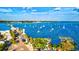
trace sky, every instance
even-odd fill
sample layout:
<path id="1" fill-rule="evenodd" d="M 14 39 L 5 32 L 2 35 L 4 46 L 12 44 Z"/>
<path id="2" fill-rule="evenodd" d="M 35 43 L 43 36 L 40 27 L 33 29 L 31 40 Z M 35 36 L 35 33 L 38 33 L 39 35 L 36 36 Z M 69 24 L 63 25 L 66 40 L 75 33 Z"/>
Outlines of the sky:
<path id="1" fill-rule="evenodd" d="M 26 21 L 79 21 L 79 8 L 73 7 L 0 7 L 0 20 L 8 20 L 13 21 L 11 20 L 16 21 L 23 21 L 21 20 Z"/>

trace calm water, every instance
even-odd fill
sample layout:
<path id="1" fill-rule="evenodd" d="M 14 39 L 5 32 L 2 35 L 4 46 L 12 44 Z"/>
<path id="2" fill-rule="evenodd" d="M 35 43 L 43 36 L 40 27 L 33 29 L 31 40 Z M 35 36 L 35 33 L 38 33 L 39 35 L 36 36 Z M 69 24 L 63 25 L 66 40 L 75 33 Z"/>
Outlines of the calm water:
<path id="1" fill-rule="evenodd" d="M 79 22 L 34 22 L 30 23 L 26 22 L 4 22 L 0 23 L 0 31 L 10 30 L 10 25 L 13 25 L 15 27 L 24 28 L 25 29 L 25 33 L 26 33 L 30 36 L 34 38 L 38 37 L 45 38 L 51 38 L 52 39 L 52 43 L 57 44 L 60 42 L 59 37 L 60 36 L 65 36 L 73 38 L 73 39 L 76 43 L 78 46 L 79 47 Z M 78 48 L 78 49 L 79 49 L 79 48 Z"/>

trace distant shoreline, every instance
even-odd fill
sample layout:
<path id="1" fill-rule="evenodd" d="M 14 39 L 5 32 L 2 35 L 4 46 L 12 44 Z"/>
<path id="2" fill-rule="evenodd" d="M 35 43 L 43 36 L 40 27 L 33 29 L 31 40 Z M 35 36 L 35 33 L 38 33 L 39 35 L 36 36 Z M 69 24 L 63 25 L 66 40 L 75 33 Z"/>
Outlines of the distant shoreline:
<path id="1" fill-rule="evenodd" d="M 79 23 L 79 21 L 46 21 L 36 20 L 38 21 L 34 20 L 15 20 L 17 21 L 13 20 L 0 20 L 0 22 L 53 22 L 60 23 L 58 22 L 63 23 L 63 22 L 66 23 L 71 23 L 69 22 L 76 23 L 74 22 Z"/>

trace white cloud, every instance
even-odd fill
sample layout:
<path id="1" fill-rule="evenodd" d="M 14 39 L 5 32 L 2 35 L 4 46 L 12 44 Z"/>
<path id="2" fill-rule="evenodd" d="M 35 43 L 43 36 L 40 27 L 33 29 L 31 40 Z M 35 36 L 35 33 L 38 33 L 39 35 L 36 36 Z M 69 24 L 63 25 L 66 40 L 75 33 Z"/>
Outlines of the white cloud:
<path id="1" fill-rule="evenodd" d="M 79 9 L 79 7 L 74 7 L 78 9 Z"/>
<path id="2" fill-rule="evenodd" d="M 31 14 L 48 14 L 48 12 L 31 12 Z"/>
<path id="3" fill-rule="evenodd" d="M 34 9 L 33 8 L 32 12 L 36 12 L 38 10 Z"/>
<path id="4" fill-rule="evenodd" d="M 26 7 L 22 7 L 22 9 L 26 9 Z"/>
<path id="5" fill-rule="evenodd" d="M 32 9 L 32 7 L 27 7 L 27 9 Z"/>
<path id="6" fill-rule="evenodd" d="M 26 11 L 27 10 L 23 10 L 19 13 L 25 13 Z"/>
<path id="7" fill-rule="evenodd" d="M 0 7 L 0 12 L 13 12 L 12 9 L 8 8 L 9 9 L 1 8 Z"/>
<path id="8" fill-rule="evenodd" d="M 58 7 L 53 9 L 56 11 L 62 10 L 60 9 L 62 8 Z"/>

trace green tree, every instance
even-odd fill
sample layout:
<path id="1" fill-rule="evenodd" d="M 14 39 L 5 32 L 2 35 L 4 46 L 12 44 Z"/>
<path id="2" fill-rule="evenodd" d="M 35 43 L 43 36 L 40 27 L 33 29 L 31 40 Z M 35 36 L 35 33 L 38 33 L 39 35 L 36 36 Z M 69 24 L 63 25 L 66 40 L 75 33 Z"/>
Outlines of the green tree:
<path id="1" fill-rule="evenodd" d="M 33 38 L 33 43 L 32 43 L 34 48 L 38 50 L 43 50 L 48 46 L 46 46 L 48 42 L 49 39 L 45 38 Z"/>
<path id="2" fill-rule="evenodd" d="M 10 31 L 10 35 L 11 33 L 12 38 L 15 38 L 15 35 L 11 29 Z"/>
<path id="3" fill-rule="evenodd" d="M 0 43 L 0 51 L 4 50 L 3 49 L 4 44 Z"/>

